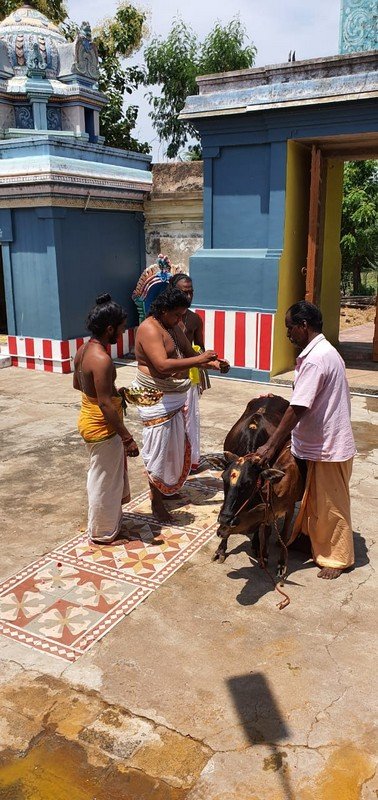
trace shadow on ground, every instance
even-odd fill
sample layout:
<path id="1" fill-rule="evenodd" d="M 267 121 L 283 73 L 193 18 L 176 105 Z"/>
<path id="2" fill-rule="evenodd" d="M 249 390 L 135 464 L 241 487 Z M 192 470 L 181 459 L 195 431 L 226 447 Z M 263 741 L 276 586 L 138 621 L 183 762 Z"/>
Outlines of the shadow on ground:
<path id="1" fill-rule="evenodd" d="M 227 554 L 227 558 L 245 551 L 250 557 L 250 565 L 227 573 L 227 577 L 233 580 L 245 580 L 246 582 L 237 596 L 236 599 L 239 604 L 245 606 L 254 605 L 266 594 L 272 591 L 273 586 L 269 578 L 259 566 L 257 561 L 251 554 L 251 544 L 248 540 L 240 544 Z M 314 577 L 319 569 L 312 560 L 308 537 L 301 534 L 289 549 L 289 575 L 285 582 L 285 587 L 300 586 L 300 581 L 290 580 L 290 574 L 296 573 L 310 569 L 314 569 Z M 369 563 L 368 551 L 365 539 L 360 533 L 354 532 L 355 565 L 353 569 L 360 569 Z M 272 564 L 276 563 L 275 555 L 269 559 L 271 563 L 269 570 L 273 576 Z M 273 546 L 273 552 L 277 549 Z"/>
<path id="2" fill-rule="evenodd" d="M 282 714 L 266 679 L 262 673 L 256 673 L 252 673 L 232 677 L 227 681 L 227 685 L 248 741 L 251 745 L 264 744 L 270 748 L 271 755 L 264 759 L 263 770 L 272 770 L 277 772 L 281 783 L 283 800 L 296 800 L 290 780 L 285 760 L 287 754 L 282 748 L 282 744 L 289 739 L 291 732 Z"/>

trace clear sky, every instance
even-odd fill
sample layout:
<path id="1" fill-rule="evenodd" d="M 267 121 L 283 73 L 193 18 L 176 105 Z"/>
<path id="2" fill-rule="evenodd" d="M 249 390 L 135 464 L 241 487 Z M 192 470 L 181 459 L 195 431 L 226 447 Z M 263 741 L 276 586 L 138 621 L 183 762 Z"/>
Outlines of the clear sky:
<path id="1" fill-rule="evenodd" d="M 257 47 L 256 67 L 288 61 L 289 50 L 295 50 L 297 60 L 333 55 L 338 54 L 340 0 L 255 0 L 236 0 L 232 3 L 219 0 L 152 0 L 137 0 L 136 5 L 146 10 L 149 16 L 149 28 L 152 35 L 166 36 L 170 29 L 172 20 L 178 14 L 203 38 L 210 30 L 217 19 L 224 25 L 237 14 L 245 25 L 250 39 Z M 117 0 L 95 0 L 68 0 L 67 5 L 70 17 L 77 22 L 88 20 L 93 26 L 116 10 Z M 144 90 L 131 96 L 132 103 L 140 103 L 140 113 L 136 130 L 137 138 L 149 141 L 153 147 L 154 161 L 164 159 L 164 148 L 159 145 L 148 117 L 148 107 L 143 98 Z M 134 63 L 142 60 L 142 53 L 132 59 Z"/>

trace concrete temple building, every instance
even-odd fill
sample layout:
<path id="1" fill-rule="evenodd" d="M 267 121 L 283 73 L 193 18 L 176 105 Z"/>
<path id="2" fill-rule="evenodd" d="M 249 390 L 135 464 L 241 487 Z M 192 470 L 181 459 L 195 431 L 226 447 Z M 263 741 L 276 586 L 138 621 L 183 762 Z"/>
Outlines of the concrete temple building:
<path id="1" fill-rule="evenodd" d="M 197 310 L 204 318 L 206 347 L 213 347 L 232 364 L 234 377 L 267 381 L 271 376 L 293 368 L 296 352 L 286 337 L 284 322 L 285 311 L 292 303 L 305 298 L 320 305 L 325 323 L 325 333 L 334 345 L 338 342 L 340 298 L 340 235 L 344 161 L 378 157 L 378 87 L 377 0 L 344 0 L 341 9 L 340 55 L 205 76 L 197 79 L 199 94 L 188 98 L 181 117 L 191 122 L 200 132 L 204 166 L 204 245 L 190 259 L 190 273 L 194 281 Z M 375 349 L 378 355 L 378 329 L 376 325 Z"/>
<path id="2" fill-rule="evenodd" d="M 0 238 L 2 258 L 0 268 L 0 333 L 7 333 L 12 364 L 53 371 L 70 371 L 74 354 L 85 333 L 84 319 L 97 294 L 108 290 L 130 311 L 130 327 L 137 321 L 131 293 L 145 264 L 143 201 L 151 186 L 150 157 L 105 146 L 99 134 L 99 113 L 107 102 L 97 85 L 99 73 L 97 50 L 91 39 L 90 26 L 84 22 L 76 40 L 70 43 L 49 19 L 25 3 L 0 23 Z M 130 344 L 127 333 L 114 349 L 118 355 L 128 352 Z"/>
<path id="3" fill-rule="evenodd" d="M 321 306 L 327 337 L 338 344 L 341 269 L 340 234 L 344 161 L 378 157 L 378 101 L 377 0 L 341 0 L 340 55 L 198 77 L 199 94 L 188 99 L 181 115 L 199 130 L 203 153 L 203 246 L 189 259 L 197 309 L 205 321 L 205 343 L 231 362 L 233 376 L 264 381 L 293 367 L 296 352 L 285 336 L 284 315 L 288 305 L 305 297 Z M 77 347 L 83 339 L 85 314 L 99 292 L 107 290 L 128 307 L 130 330 L 112 351 L 119 356 L 129 351 L 137 318 L 131 295 L 148 256 L 154 251 L 156 240 L 171 243 L 175 254 L 198 247 L 200 240 L 199 191 L 177 175 L 170 198 L 158 174 L 153 195 L 149 157 L 104 146 L 99 133 L 99 114 L 107 100 L 98 88 L 98 56 L 88 23 L 83 23 L 75 42 L 68 42 L 52 22 L 25 3 L 0 24 L 0 333 L 7 333 L 13 365 L 70 372 Z M 378 321 L 373 349 L 378 359 Z"/>

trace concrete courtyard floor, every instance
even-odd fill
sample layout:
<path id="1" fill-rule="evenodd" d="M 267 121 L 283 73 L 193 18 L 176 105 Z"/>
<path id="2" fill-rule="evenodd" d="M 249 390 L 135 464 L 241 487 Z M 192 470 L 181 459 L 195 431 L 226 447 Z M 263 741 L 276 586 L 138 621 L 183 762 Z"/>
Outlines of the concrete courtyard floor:
<path id="1" fill-rule="evenodd" d="M 225 565 L 210 562 L 217 541 L 209 541 L 160 587 L 73 664 L 0 636 L 1 650 L 0 693 L 0 799 L 7 800 L 195 800 L 372 800 L 378 796 L 374 755 L 375 603 L 374 543 L 377 524 L 377 449 L 378 398 L 352 397 L 353 426 L 358 450 L 351 485 L 357 567 L 334 582 L 317 580 L 317 570 L 305 554 L 291 551 L 287 588 L 292 603 L 281 612 L 276 605 L 278 598 L 250 555 L 247 541 L 241 538 L 232 539 Z M 0 371 L 1 501 L 1 581 L 73 538 L 86 522 L 86 453 L 75 428 L 80 396 L 71 389 L 71 377 L 8 368 Z M 251 398 L 268 391 L 261 385 L 212 378 L 213 387 L 201 400 L 203 452 L 220 451 L 226 433 Z M 147 488 L 140 458 L 129 463 L 133 496 Z M 135 371 L 130 366 L 118 370 L 118 385 L 129 385 Z M 140 430 L 135 411 L 131 409 L 128 425 L 140 442 Z M 268 389 L 289 398 L 290 389 L 275 386 Z M 272 545 L 270 561 L 273 567 L 276 550 Z"/>

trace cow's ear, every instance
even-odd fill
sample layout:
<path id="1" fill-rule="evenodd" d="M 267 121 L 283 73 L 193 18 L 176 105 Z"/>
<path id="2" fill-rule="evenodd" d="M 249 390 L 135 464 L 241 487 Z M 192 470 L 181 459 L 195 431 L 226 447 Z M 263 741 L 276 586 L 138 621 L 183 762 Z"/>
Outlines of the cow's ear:
<path id="1" fill-rule="evenodd" d="M 262 471 L 261 476 L 263 482 L 268 481 L 271 483 L 275 483 L 280 481 L 285 475 L 285 472 L 281 470 L 273 468 L 267 468 Z"/>
<path id="2" fill-rule="evenodd" d="M 224 453 L 225 467 L 236 461 L 240 458 L 239 456 L 229 451 L 224 451 Z"/>

